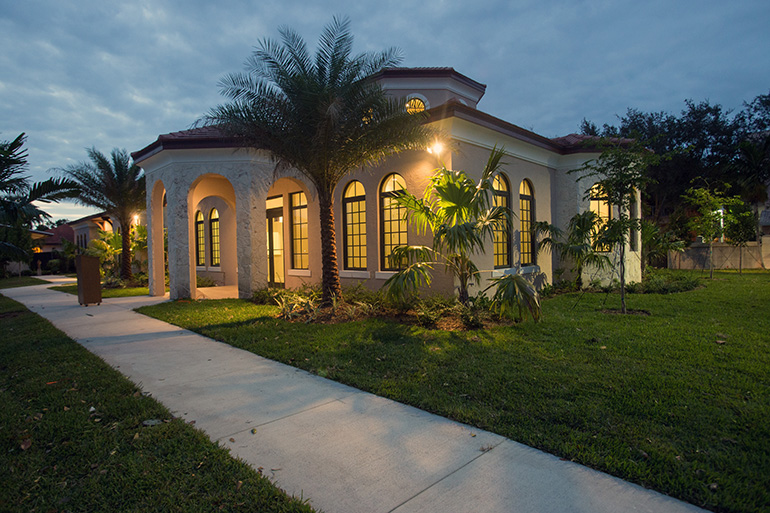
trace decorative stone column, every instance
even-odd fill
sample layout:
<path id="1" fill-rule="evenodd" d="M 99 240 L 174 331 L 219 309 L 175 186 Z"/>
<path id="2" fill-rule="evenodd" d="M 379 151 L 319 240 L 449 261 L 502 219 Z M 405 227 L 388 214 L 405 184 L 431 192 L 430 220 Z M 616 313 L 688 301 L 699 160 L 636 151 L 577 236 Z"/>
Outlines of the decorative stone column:
<path id="1" fill-rule="evenodd" d="M 266 200 L 271 181 L 272 172 L 269 164 L 254 162 L 244 172 L 238 173 L 236 190 L 237 214 L 238 289 L 240 298 L 250 298 L 256 290 L 267 287 L 268 275 L 266 258 L 267 250 L 266 227 Z"/>
<path id="2" fill-rule="evenodd" d="M 182 180 L 176 180 L 169 184 L 167 191 L 168 249 L 168 258 L 170 289 L 170 299 L 191 298 L 193 272 L 193 268 L 191 267 L 190 240 L 189 232 L 190 228 L 188 200 L 188 195 L 190 184 Z"/>

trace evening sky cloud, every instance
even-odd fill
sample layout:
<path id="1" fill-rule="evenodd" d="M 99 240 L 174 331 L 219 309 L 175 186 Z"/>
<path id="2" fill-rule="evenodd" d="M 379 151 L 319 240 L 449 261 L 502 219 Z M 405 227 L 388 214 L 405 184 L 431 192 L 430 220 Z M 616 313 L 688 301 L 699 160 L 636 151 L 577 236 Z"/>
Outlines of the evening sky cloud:
<path id="1" fill-rule="evenodd" d="M 355 38 L 354 52 L 377 51 L 394 46 L 402 50 L 404 66 L 448 66 L 488 86 L 479 109 L 550 138 L 576 132 L 583 117 L 600 124 L 613 123 L 631 107 L 646 111 L 681 112 L 685 99 L 708 100 L 736 110 L 756 96 L 770 92 L 770 4 L 765 0 L 597 1 L 464 1 L 452 0 L 353 2 L 338 0 L 319 2 L 222 0 L 218 2 L 187 0 L 113 2 L 90 1 L 33 0 L 5 3 L 0 14 L 0 140 L 9 140 L 26 131 L 31 175 L 36 181 L 54 175 L 47 170 L 85 160 L 88 146 L 107 153 L 114 147 L 135 151 L 154 141 L 159 134 L 186 129 L 222 99 L 216 85 L 225 73 L 240 71 L 244 61 L 261 38 L 278 38 L 278 26 L 288 26 L 301 33 L 312 49 L 324 25 L 336 14 L 350 17 Z M 55 217 L 73 218 L 92 212 L 65 205 L 46 208 Z"/>

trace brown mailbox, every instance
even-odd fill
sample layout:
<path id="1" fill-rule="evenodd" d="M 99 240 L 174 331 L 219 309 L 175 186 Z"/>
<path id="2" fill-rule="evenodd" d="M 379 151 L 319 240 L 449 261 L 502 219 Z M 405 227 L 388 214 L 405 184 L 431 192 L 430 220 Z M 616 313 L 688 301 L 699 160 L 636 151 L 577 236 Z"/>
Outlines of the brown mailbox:
<path id="1" fill-rule="evenodd" d="M 82 255 L 76 255 L 77 278 L 78 298 L 79 304 L 86 306 L 89 304 L 100 304 L 102 300 L 101 291 L 101 280 L 99 259 L 97 257 Z"/>

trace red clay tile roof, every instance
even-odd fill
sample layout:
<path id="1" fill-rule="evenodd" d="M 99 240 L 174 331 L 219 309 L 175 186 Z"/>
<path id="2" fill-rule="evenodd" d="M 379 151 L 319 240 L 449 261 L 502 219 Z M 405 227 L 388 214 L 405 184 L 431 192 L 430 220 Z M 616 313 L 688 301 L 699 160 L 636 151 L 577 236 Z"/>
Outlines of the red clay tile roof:
<path id="1" fill-rule="evenodd" d="M 144 148 L 131 154 L 135 164 L 162 150 L 194 148 L 234 148 L 242 145 L 237 138 L 227 137 L 222 130 L 215 126 L 206 126 L 160 135 L 157 140 Z"/>
<path id="2" fill-rule="evenodd" d="M 453 67 L 396 67 L 385 69 L 372 77 L 375 80 L 382 78 L 403 78 L 407 77 L 420 78 L 451 77 L 476 89 L 483 94 L 487 86 L 476 81 L 458 72 Z"/>
<path id="3" fill-rule="evenodd" d="M 59 226 L 46 230 L 52 234 L 44 239 L 44 244 L 49 245 L 57 245 L 61 244 L 63 239 L 74 243 L 74 231 L 72 227 L 68 224 L 64 224 Z"/>

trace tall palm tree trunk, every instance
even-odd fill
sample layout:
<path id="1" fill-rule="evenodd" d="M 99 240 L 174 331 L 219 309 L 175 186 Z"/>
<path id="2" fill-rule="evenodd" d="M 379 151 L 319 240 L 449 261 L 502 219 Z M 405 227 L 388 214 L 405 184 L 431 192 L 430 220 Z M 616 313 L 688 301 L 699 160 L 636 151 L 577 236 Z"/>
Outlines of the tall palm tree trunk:
<path id="1" fill-rule="evenodd" d="M 336 234 L 334 224 L 333 201 L 332 192 L 319 190 L 319 199 L 321 238 L 322 264 L 322 303 L 326 305 L 331 304 L 332 297 L 341 298 L 342 294 L 338 269 L 336 245 Z"/>

